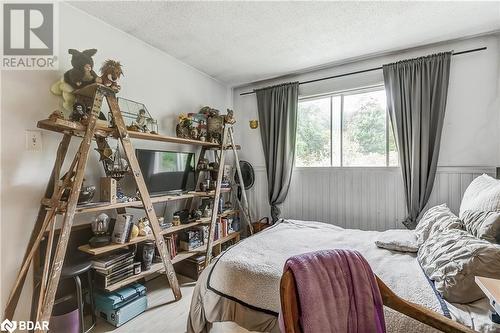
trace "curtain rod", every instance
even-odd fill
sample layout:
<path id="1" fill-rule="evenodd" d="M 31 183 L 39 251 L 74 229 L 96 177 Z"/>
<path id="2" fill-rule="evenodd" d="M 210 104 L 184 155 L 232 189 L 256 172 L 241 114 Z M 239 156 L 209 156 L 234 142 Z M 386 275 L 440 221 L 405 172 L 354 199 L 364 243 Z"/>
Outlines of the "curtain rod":
<path id="1" fill-rule="evenodd" d="M 332 76 L 309 80 L 305 81 L 299 82 L 299 85 L 317 82 L 336 78 L 364 73 L 383 69 L 382 65 L 378 67 L 362 70 L 351 72 L 346 73 Z M 471 49 L 463 51 L 457 52 L 452 53 L 453 56 L 465 54 L 475 52 L 482 51 L 487 49 L 487 47 L 481 47 L 479 48 Z M 246 92 L 240 93 L 240 96 L 253 94 L 256 92 L 254 91 L 248 91 L 250 92 Z"/>

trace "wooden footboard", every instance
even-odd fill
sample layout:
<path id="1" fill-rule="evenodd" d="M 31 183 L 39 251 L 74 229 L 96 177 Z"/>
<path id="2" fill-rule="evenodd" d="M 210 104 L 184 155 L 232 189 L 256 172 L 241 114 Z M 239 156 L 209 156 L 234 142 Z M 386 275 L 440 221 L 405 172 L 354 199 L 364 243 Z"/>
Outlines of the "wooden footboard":
<path id="1" fill-rule="evenodd" d="M 474 331 L 467 327 L 425 307 L 405 300 L 396 295 L 385 283 L 376 276 L 377 281 L 384 305 L 416 320 L 444 332 L 455 333 L 473 333 Z M 285 330 L 285 333 L 302 333 L 299 320 L 300 316 L 300 305 L 298 301 L 297 290 L 293 274 L 289 269 L 282 275 L 280 286 L 280 294 L 282 313 Z"/>

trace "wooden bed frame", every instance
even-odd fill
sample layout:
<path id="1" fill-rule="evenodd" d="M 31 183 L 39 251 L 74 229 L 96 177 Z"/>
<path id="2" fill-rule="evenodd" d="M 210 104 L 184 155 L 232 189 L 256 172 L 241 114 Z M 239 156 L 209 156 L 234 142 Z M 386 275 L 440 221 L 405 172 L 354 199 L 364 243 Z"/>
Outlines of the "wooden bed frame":
<path id="1" fill-rule="evenodd" d="M 405 300 L 399 297 L 376 276 L 377 281 L 384 305 L 394 310 L 439 330 L 444 332 L 455 333 L 471 333 L 476 332 L 469 328 L 438 313 L 417 304 Z M 298 301 L 298 295 L 293 274 L 289 269 L 282 275 L 280 286 L 280 295 L 283 321 L 285 329 L 285 333 L 303 333 L 299 322 L 300 316 L 300 305 Z"/>

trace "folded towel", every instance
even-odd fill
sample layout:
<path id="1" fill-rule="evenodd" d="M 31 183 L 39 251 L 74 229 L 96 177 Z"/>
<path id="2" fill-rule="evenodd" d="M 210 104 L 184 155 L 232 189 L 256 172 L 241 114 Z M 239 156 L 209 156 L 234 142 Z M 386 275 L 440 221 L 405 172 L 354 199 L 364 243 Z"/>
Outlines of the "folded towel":
<path id="1" fill-rule="evenodd" d="M 385 333 L 385 321 L 383 311 L 383 304 L 375 277 L 368 263 L 359 252 L 355 251 L 338 249 L 339 250 L 325 250 L 307 253 L 291 257 L 285 263 L 284 271 L 291 269 L 296 283 L 300 308 L 300 323 L 304 333 L 330 332 L 341 333 L 370 332 Z"/>

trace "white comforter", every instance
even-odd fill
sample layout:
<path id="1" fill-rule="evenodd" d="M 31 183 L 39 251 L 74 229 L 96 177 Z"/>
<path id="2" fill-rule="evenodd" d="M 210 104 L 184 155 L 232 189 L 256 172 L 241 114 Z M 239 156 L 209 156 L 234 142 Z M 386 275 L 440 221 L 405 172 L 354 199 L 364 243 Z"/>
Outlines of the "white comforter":
<path id="1" fill-rule="evenodd" d="M 379 232 L 345 229 L 324 223 L 287 220 L 241 242 L 221 255 L 214 264 L 208 267 L 198 281 L 193 297 L 188 324 L 188 332 L 206 332 L 212 322 L 225 321 L 232 321 L 249 330 L 271 332 L 280 332 L 277 326 L 276 313 L 280 311 L 279 284 L 285 260 L 293 255 L 322 249 L 341 248 L 355 249 L 361 252 L 370 264 L 374 272 L 398 295 L 408 300 L 425 306 L 439 313 L 443 313 L 443 302 L 438 298 L 421 269 L 413 254 L 395 252 L 377 248 L 374 243 Z M 385 313 L 388 332 L 408 332 L 409 326 L 413 332 L 435 332 L 431 328 L 396 312 L 386 308 Z"/>

